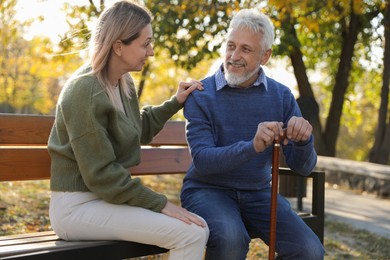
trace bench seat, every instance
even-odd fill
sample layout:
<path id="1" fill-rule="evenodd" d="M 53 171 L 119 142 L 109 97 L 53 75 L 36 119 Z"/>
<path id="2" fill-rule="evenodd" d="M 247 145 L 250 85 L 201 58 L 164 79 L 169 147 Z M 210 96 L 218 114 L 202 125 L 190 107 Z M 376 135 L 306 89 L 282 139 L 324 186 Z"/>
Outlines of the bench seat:
<path id="1" fill-rule="evenodd" d="M 155 254 L 167 253 L 166 249 L 151 245 L 142 244 L 134 242 L 116 241 L 66 241 L 59 239 L 57 235 L 51 231 L 25 234 L 0 237 L 0 259 L 21 259 L 54 260 L 85 259 L 91 259 L 95 260 L 102 259 L 120 259 L 144 256 Z"/>

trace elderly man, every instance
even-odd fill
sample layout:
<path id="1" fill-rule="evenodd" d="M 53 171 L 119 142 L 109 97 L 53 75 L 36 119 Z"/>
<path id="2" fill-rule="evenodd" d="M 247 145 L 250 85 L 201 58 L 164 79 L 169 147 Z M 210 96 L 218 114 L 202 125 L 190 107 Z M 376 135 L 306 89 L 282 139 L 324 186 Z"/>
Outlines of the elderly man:
<path id="1" fill-rule="evenodd" d="M 295 171 L 303 175 L 308 175 L 315 166 L 317 158 L 313 143 L 312 126 L 302 116 L 299 108 L 289 88 L 266 76 L 262 68 L 268 61 L 271 55 L 274 38 L 274 29 L 270 20 L 266 15 L 254 10 L 245 9 L 238 12 L 231 21 L 226 43 L 225 60 L 216 73 L 203 80 L 204 90 L 191 93 L 185 104 L 184 113 L 187 120 L 187 139 L 189 144 L 193 162 L 185 176 L 181 196 L 183 207 L 203 217 L 208 224 L 210 231 L 206 252 L 206 259 L 215 260 L 235 260 L 246 259 L 251 238 L 260 238 L 268 244 L 269 238 L 271 189 L 270 184 L 271 177 L 272 143 L 286 132 L 286 137 L 281 144 L 288 166 Z M 313 232 L 292 209 L 288 201 L 280 195 L 278 196 L 276 250 L 280 259 L 316 260 L 324 258 L 324 249 L 319 239 Z"/>

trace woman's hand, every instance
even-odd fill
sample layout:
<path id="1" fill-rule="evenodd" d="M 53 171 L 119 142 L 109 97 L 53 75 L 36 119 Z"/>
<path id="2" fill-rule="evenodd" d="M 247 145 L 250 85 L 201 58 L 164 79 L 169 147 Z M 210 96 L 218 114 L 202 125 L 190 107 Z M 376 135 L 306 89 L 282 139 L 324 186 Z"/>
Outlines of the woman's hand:
<path id="1" fill-rule="evenodd" d="M 174 204 L 168 201 L 166 205 L 162 210 L 161 213 L 162 213 L 166 215 L 180 220 L 188 224 L 192 224 L 193 223 L 197 225 L 202 227 L 206 227 L 206 224 L 204 220 L 200 218 L 196 215 L 190 212 L 185 209 Z"/>
<path id="2" fill-rule="evenodd" d="M 176 97 L 179 103 L 182 104 L 185 102 L 189 94 L 195 90 L 204 90 L 203 85 L 200 81 L 192 80 L 189 82 L 180 82 L 176 93 Z"/>

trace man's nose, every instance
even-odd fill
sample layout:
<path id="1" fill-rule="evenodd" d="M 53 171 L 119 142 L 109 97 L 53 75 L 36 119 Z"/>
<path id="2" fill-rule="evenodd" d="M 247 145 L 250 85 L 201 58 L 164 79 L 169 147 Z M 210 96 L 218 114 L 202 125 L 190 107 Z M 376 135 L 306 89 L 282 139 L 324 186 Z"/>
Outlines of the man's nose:
<path id="1" fill-rule="evenodd" d="M 237 50 L 234 50 L 231 54 L 231 59 L 234 60 L 239 60 L 240 58 L 240 51 L 236 49 Z"/>

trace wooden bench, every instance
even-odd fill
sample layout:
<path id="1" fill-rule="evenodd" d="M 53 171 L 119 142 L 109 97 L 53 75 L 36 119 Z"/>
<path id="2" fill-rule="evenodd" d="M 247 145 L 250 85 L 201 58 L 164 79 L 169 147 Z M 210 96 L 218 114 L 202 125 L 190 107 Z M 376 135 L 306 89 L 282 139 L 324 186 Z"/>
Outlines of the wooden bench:
<path id="1" fill-rule="evenodd" d="M 47 140 L 54 120 L 53 116 L 9 114 L 0 114 L 0 181 L 46 180 L 50 178 L 50 158 L 47 151 Z M 164 253 L 168 250 L 155 246 L 142 244 L 133 242 L 117 241 L 64 241 L 60 239 L 51 231 L 7 236 L 0 236 L 0 259 L 122 259 Z M 184 174 L 191 161 L 185 137 L 184 121 L 169 121 L 159 135 L 154 138 L 151 145 L 142 149 L 142 163 L 130 169 L 132 175 Z M 314 172 L 308 177 L 312 179 L 312 207 L 311 212 L 301 214 L 302 219 L 309 225 L 323 242 L 324 230 L 324 172 Z M 291 170 L 283 168 L 279 170 L 281 175 L 295 175 Z"/>

